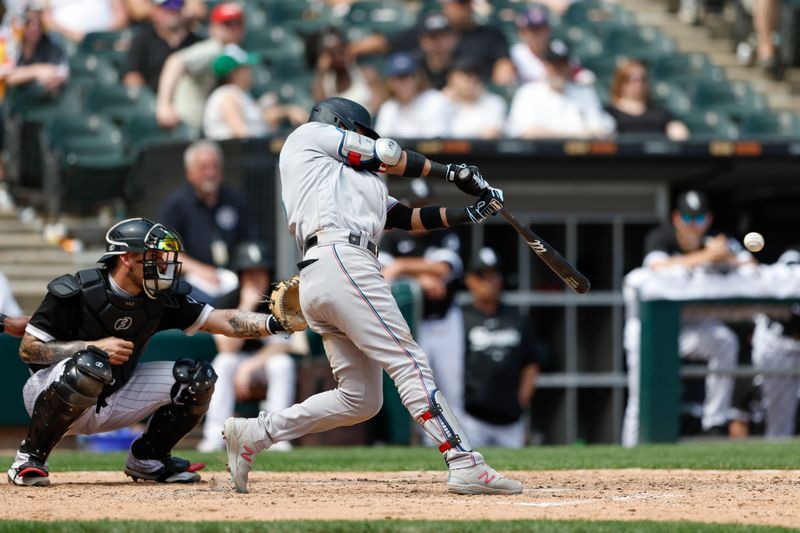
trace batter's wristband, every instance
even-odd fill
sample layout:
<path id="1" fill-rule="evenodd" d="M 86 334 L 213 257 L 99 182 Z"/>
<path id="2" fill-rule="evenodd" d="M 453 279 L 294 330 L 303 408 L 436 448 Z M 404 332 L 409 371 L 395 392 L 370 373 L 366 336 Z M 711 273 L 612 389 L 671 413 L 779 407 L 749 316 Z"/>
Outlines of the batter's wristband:
<path id="1" fill-rule="evenodd" d="M 445 213 L 446 213 L 447 222 L 448 226 L 452 226 L 466 224 L 473 222 L 468 213 L 467 208 L 447 208 Z"/>
<path id="2" fill-rule="evenodd" d="M 436 177 L 446 179 L 447 177 L 447 165 L 432 161 L 430 161 L 431 167 L 428 176 L 431 177 Z"/>
<path id="3" fill-rule="evenodd" d="M 424 228 L 427 229 L 438 229 L 446 227 L 445 221 L 442 219 L 440 206 L 426 206 L 421 208 L 420 209 L 420 219 Z"/>
<path id="4" fill-rule="evenodd" d="M 285 330 L 278 320 L 270 313 L 265 320 L 265 327 L 267 331 L 271 336 L 279 332 L 284 332 Z"/>
<path id="5" fill-rule="evenodd" d="M 421 177 L 424 169 L 425 161 L 428 159 L 423 155 L 414 151 L 406 150 L 406 164 L 405 169 L 402 175 L 404 177 Z"/>

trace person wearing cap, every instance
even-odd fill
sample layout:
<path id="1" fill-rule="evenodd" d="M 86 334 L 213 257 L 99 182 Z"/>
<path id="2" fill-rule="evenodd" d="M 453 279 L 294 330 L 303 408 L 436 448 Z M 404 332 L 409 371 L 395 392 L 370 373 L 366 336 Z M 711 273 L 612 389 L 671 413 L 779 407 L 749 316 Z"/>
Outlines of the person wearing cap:
<path id="1" fill-rule="evenodd" d="M 169 55 L 178 50 L 186 48 L 202 40 L 189 29 L 186 19 L 181 15 L 185 0 L 150 0 L 152 5 L 149 14 L 149 22 L 142 24 L 132 42 L 128 55 L 126 71 L 122 81 L 126 86 L 135 87 L 146 85 L 151 88 L 154 92 L 158 90 L 158 84 L 162 69 Z"/>
<path id="2" fill-rule="evenodd" d="M 43 18 L 45 25 L 49 30 L 59 34 L 67 40 L 76 43 L 80 43 L 88 32 L 117 31 L 129 26 L 128 15 L 121 0 L 47 0 L 47 6 L 44 11 Z"/>
<path id="3" fill-rule="evenodd" d="M 433 89 L 425 89 L 418 64 L 411 54 L 400 52 L 394 54 L 388 59 L 385 70 L 387 78 L 386 83 L 390 98 L 380 106 L 375 128 L 384 135 L 394 138 L 436 138 L 445 136 L 447 130 L 446 109 L 447 104 L 440 91 Z"/>
<path id="4" fill-rule="evenodd" d="M 466 429 L 476 446 L 496 446 L 508 448 L 522 448 L 526 440 L 526 425 L 523 415 L 530 407 L 539 371 L 537 349 L 530 322 L 514 309 L 503 305 L 500 300 L 503 288 L 503 275 L 499 258 L 493 249 L 485 247 L 480 249 L 470 263 L 464 280 L 472 299 L 471 303 L 462 306 L 464 326 L 464 398 L 466 415 L 463 420 Z"/>
<path id="5" fill-rule="evenodd" d="M 755 263 L 753 257 L 736 240 L 724 234 L 709 231 L 714 220 L 707 198 L 702 192 L 691 190 L 679 194 L 671 216 L 671 225 L 654 228 L 646 237 L 643 267 L 656 271 L 673 268 L 683 269 L 688 273 L 697 270 L 708 270 L 721 274 L 742 265 Z M 685 359 L 707 361 L 711 369 L 735 368 L 739 353 L 739 340 L 734 330 L 716 318 L 683 318 L 679 338 L 679 356 Z M 629 393 L 623 426 L 622 442 L 626 447 L 638 444 L 640 340 L 641 325 L 638 317 L 629 316 L 625 323 L 624 343 L 627 357 Z M 732 375 L 713 373 L 706 376 L 702 423 L 703 432 L 712 435 L 727 434 L 730 420 L 734 379 Z"/>
<path id="6" fill-rule="evenodd" d="M 266 386 L 265 411 L 281 410 L 290 407 L 295 401 L 296 372 L 294 360 L 289 354 L 289 336 L 272 336 L 265 339 L 252 340 L 238 339 L 215 335 L 214 339 L 219 352 L 211 363 L 218 376 L 214 394 L 211 399 L 203 428 L 203 438 L 198 445 L 198 450 L 204 453 L 225 450 L 222 431 L 225 420 L 234 414 L 235 402 L 253 400 L 253 391 L 262 390 Z M 263 241 L 249 240 L 240 244 L 234 252 L 231 267 L 238 274 L 239 288 L 222 300 L 221 307 L 234 308 L 246 311 L 270 312 L 263 295 L 268 294 L 274 266 L 269 246 Z M 285 451 L 292 449 L 289 440 L 271 446 L 271 450 Z"/>
<path id="7" fill-rule="evenodd" d="M 212 68 L 218 80 L 219 84 L 209 97 L 204 110 L 203 130 L 205 137 L 217 140 L 240 138 L 263 137 L 273 132 L 287 119 L 295 126 L 305 122 L 308 117 L 308 112 L 298 106 L 284 106 L 278 104 L 277 97 L 273 94 L 266 94 L 257 102 L 250 93 L 253 85 L 252 66 L 258 63 L 258 55 L 243 51 L 239 46 L 231 44 L 226 46 L 223 54 L 217 57 L 212 64 Z"/>
<path id="8" fill-rule="evenodd" d="M 468 138 L 491 139 L 500 137 L 506 117 L 507 107 L 506 101 L 502 97 L 487 90 L 480 76 L 480 67 L 477 62 L 469 58 L 462 58 L 456 60 L 448 76 L 448 85 L 442 90 L 447 100 L 448 126 L 447 136 L 451 138 Z"/>
<path id="9" fill-rule="evenodd" d="M 501 30 L 494 26 L 486 24 L 480 24 L 476 21 L 471 0 L 440 0 L 443 13 L 447 19 L 451 28 L 459 35 L 459 43 L 455 52 L 455 59 L 469 58 L 477 62 L 479 75 L 485 82 L 489 82 L 499 85 L 512 85 L 515 81 L 515 71 L 509 55 L 509 49 L 507 39 Z"/>
<path id="10" fill-rule="evenodd" d="M 560 39 L 552 39 L 548 45 L 544 58 L 544 63 L 547 74 L 545 79 L 528 83 L 519 88 L 513 98 L 506 128 L 507 135 L 511 137 L 526 138 L 606 138 L 614 132 L 615 126 L 614 119 L 604 111 L 593 88 L 573 82 L 569 47 Z"/>
<path id="11" fill-rule="evenodd" d="M 451 29 L 446 17 L 441 12 L 431 12 L 426 15 L 419 30 L 417 48 L 412 53 L 420 66 L 423 73 L 433 87 L 440 90 L 447 84 L 447 78 L 453 63 L 456 48 L 459 41 L 458 35 Z"/>
<path id="12" fill-rule="evenodd" d="M 510 56 L 516 70 L 517 80 L 521 83 L 540 81 L 546 78 L 547 74 L 544 58 L 552 33 L 547 9 L 539 5 L 534 5 L 524 12 L 518 15 L 515 21 L 520 42 L 513 45 L 510 50 Z"/>
<path id="13" fill-rule="evenodd" d="M 243 40 L 245 32 L 243 7 L 236 2 L 226 2 L 215 6 L 211 12 L 208 31 L 209 38 L 171 54 L 167 59 L 162 70 L 158 85 L 156 115 L 159 124 L 166 128 L 172 128 L 183 120 L 196 134 L 201 130 L 206 100 L 218 82 L 212 68 L 213 61 L 224 52 L 225 47 L 230 44 L 240 44 Z"/>

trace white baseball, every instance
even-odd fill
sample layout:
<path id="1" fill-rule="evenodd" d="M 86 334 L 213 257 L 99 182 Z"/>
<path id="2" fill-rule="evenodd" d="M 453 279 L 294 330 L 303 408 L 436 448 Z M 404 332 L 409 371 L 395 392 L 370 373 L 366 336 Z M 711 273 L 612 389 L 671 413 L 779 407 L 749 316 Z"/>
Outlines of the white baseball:
<path id="1" fill-rule="evenodd" d="M 763 236 L 759 233 L 755 232 L 751 232 L 744 236 L 743 242 L 748 251 L 757 252 L 763 249 L 765 242 Z"/>

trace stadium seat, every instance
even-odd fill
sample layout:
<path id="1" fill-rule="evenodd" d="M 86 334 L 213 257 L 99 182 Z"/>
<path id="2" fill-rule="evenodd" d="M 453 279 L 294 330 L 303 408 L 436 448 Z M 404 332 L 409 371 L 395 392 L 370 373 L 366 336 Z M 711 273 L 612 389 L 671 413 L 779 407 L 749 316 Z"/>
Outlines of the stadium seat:
<path id="1" fill-rule="evenodd" d="M 581 59 L 581 65 L 594 73 L 597 79 L 597 85 L 609 87 L 618 64 L 616 57 L 612 56 L 590 56 Z"/>
<path id="2" fill-rule="evenodd" d="M 261 2 L 266 11 L 268 19 L 272 24 L 279 25 L 303 34 L 309 34 L 331 24 L 332 18 L 330 7 L 325 3 L 308 0 L 270 0 Z"/>
<path id="3" fill-rule="evenodd" d="M 678 54 L 663 56 L 657 59 L 651 69 L 652 77 L 657 80 L 685 85 L 692 80 L 703 79 L 720 82 L 725 80 L 725 75 L 723 70 L 712 63 L 705 54 L 693 53 L 689 54 Z"/>
<path id="4" fill-rule="evenodd" d="M 654 62 L 664 56 L 675 54 L 677 47 L 674 41 L 667 38 L 656 28 L 636 26 L 626 27 L 621 26 L 610 30 L 603 43 L 607 53 L 612 53 L 622 57 L 635 58 L 650 62 Z"/>
<path id="5" fill-rule="evenodd" d="M 748 114 L 742 117 L 741 134 L 748 136 L 800 139 L 800 120 L 793 112 L 758 112 L 756 113 Z"/>
<path id="6" fill-rule="evenodd" d="M 84 53 L 76 53 L 69 58 L 70 80 L 70 84 L 91 85 L 113 85 L 119 83 L 119 76 L 113 64 L 108 58 L 94 54 Z"/>
<path id="7" fill-rule="evenodd" d="M 344 21 L 345 26 L 369 26 L 373 32 L 382 34 L 395 32 L 409 27 L 415 23 L 415 16 L 401 3 L 389 1 L 377 1 L 373 0 L 356 2 L 351 7 Z"/>
<path id="8" fill-rule="evenodd" d="M 697 80 L 688 90 L 695 106 L 699 109 L 716 111 L 729 114 L 734 117 L 739 117 L 767 110 L 766 102 L 762 95 L 755 92 L 750 85 L 744 82 L 717 82 L 706 80 Z"/>
<path id="9" fill-rule="evenodd" d="M 582 60 L 589 57 L 597 57 L 603 55 L 604 49 L 602 40 L 594 34 L 588 28 L 577 26 L 565 26 L 563 25 L 553 29 L 553 38 L 558 38 L 564 41 L 570 46 L 572 55 Z"/>
<path id="10" fill-rule="evenodd" d="M 245 40 L 245 47 L 248 51 L 256 53 L 267 62 L 284 60 L 295 61 L 303 65 L 305 60 L 304 56 L 305 44 L 303 40 L 294 33 L 280 26 L 277 26 L 272 28 L 261 31 L 248 33 Z"/>
<path id="11" fill-rule="evenodd" d="M 162 144 L 170 142 L 187 142 L 191 140 L 192 136 L 186 124 L 180 123 L 175 129 L 166 129 L 161 127 L 158 123 L 154 115 L 135 115 L 128 118 L 122 125 L 122 133 L 130 154 L 135 153 L 144 149 L 154 144 Z"/>
<path id="12" fill-rule="evenodd" d="M 48 209 L 52 214 L 64 210 L 86 212 L 99 203 L 122 197 L 130 159 L 125 154 L 121 131 L 107 118 L 99 115 L 67 114 L 53 116 L 42 128 L 42 148 L 45 174 L 44 189 Z"/>
<path id="13" fill-rule="evenodd" d="M 677 116 L 684 116 L 693 111 L 692 101 L 680 87 L 667 82 L 655 82 L 650 84 L 650 91 L 652 100 L 657 104 L 665 108 Z"/>
<path id="14" fill-rule="evenodd" d="M 78 51 L 85 54 L 91 54 L 101 56 L 110 60 L 119 72 L 124 69 L 127 61 L 127 55 L 135 34 L 132 29 L 126 29 L 119 31 L 95 32 L 87 33 L 84 38 L 78 46 Z"/>
<path id="15" fill-rule="evenodd" d="M 97 86 L 92 88 L 86 97 L 86 109 L 90 112 L 104 115 L 119 123 L 125 122 L 132 117 L 139 115 L 151 115 L 155 113 L 155 97 L 149 87 L 128 87 L 120 85 L 112 86 Z"/>
<path id="16" fill-rule="evenodd" d="M 695 112 L 678 117 L 689 129 L 691 138 L 713 138 L 736 139 L 739 137 L 739 129 L 732 120 L 723 114 L 713 111 L 708 111 L 704 112 Z"/>
<path id="17" fill-rule="evenodd" d="M 616 4 L 591 0 L 584 0 L 571 3 L 564 15 L 564 21 L 573 24 L 583 25 L 587 23 L 592 24 L 610 22 L 630 25 L 635 23 L 633 15 L 620 6 Z"/>

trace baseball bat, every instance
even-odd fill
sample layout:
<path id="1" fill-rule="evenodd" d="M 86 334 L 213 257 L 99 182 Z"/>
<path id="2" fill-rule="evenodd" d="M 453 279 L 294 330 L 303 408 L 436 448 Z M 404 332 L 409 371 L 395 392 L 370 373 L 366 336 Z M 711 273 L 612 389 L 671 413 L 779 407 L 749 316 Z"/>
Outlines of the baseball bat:
<path id="1" fill-rule="evenodd" d="M 588 279 L 564 258 L 559 252 L 526 226 L 521 223 L 508 209 L 504 208 L 500 212 L 502 216 L 517 232 L 542 261 L 573 291 L 580 294 L 584 294 L 589 292 L 591 285 Z"/>

